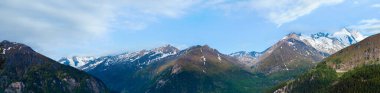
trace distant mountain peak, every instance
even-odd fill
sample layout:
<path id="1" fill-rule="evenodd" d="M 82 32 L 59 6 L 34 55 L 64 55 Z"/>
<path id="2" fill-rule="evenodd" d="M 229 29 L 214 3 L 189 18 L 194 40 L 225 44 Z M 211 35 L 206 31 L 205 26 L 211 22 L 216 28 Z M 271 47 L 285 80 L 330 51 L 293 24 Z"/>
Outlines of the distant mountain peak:
<path id="1" fill-rule="evenodd" d="M 290 33 L 283 38 L 284 39 L 295 38 L 295 39 L 299 37 L 300 35 L 301 37 L 301 33 L 292 32 Z"/>
<path id="2" fill-rule="evenodd" d="M 212 48 L 210 46 L 206 44 L 206 45 L 201 46 L 204 48 Z"/>
<path id="3" fill-rule="evenodd" d="M 96 59 L 96 57 L 90 56 L 75 56 L 71 57 L 64 57 L 57 61 L 60 63 L 65 65 L 69 65 L 76 68 L 80 67 L 88 63 L 92 60 Z"/>
<path id="4" fill-rule="evenodd" d="M 202 73 L 215 73 L 215 71 L 210 71 L 211 68 L 218 68 L 222 66 L 229 67 L 232 63 L 233 65 L 235 61 L 230 61 L 235 59 L 231 59 L 227 56 L 221 53 L 217 50 L 207 45 L 196 45 L 191 47 L 190 47 L 180 52 L 177 57 L 173 60 L 173 64 L 170 64 L 170 65 L 175 67 L 173 74 L 174 73 L 178 73 L 178 71 L 185 71 L 181 69 L 187 68 L 187 70 L 198 71 Z M 162 71 L 157 71 L 160 72 Z"/>
<path id="5" fill-rule="evenodd" d="M 258 58 L 264 53 L 262 52 L 256 52 L 254 51 L 250 52 L 244 51 L 241 51 L 237 52 L 229 54 L 231 56 L 237 59 L 238 60 L 240 61 L 238 62 L 248 67 L 250 67 L 254 65 L 258 62 Z"/>
<path id="6" fill-rule="evenodd" d="M 193 46 L 184 50 L 189 51 L 194 51 L 199 52 L 210 51 L 214 54 L 216 54 L 220 52 L 215 49 L 210 47 L 211 46 L 205 45 L 196 45 L 194 46 Z"/>
<path id="7" fill-rule="evenodd" d="M 0 43 L 11 43 L 11 42 L 7 40 L 4 40 Z"/>
<path id="8" fill-rule="evenodd" d="M 242 51 L 230 54 L 233 57 L 237 59 L 242 63 L 246 65 L 251 65 L 251 66 L 260 68 L 261 64 L 267 65 L 277 64 L 277 66 L 273 71 L 283 68 L 288 70 L 290 64 L 287 64 L 286 62 L 292 62 L 296 59 L 303 59 L 307 58 L 311 62 L 317 62 L 325 57 L 338 51 L 348 46 L 356 43 L 360 41 L 365 37 L 360 32 L 351 30 L 346 28 L 334 33 L 328 33 L 320 32 L 313 34 L 304 34 L 292 32 L 288 34 L 283 38 L 275 44 L 263 52 L 262 53 L 256 52 L 257 57 L 253 55 L 248 52 Z M 284 62 L 284 60 L 286 65 L 282 64 L 278 64 Z M 273 61 L 275 62 L 270 64 L 267 63 Z M 270 69 L 269 72 L 272 72 Z"/>
<path id="9" fill-rule="evenodd" d="M 152 50 L 152 51 L 166 53 L 172 53 L 180 51 L 179 50 L 179 49 L 169 44 L 163 46 L 153 49 Z"/>
<path id="10" fill-rule="evenodd" d="M 246 51 L 240 51 L 236 52 L 229 54 L 233 56 L 235 55 L 238 56 L 242 55 L 246 55 L 259 56 L 259 54 L 263 53 L 262 52 L 258 52 L 254 51 L 250 52 Z"/>
<path id="11" fill-rule="evenodd" d="M 365 36 L 360 32 L 356 30 L 345 28 L 344 27 L 343 32 L 347 33 L 346 32 L 350 33 L 346 35 L 352 36 L 357 42 L 358 42 L 366 38 L 367 37 L 369 36 Z"/>
<path id="12" fill-rule="evenodd" d="M 0 42 L 1 45 L 6 46 L 25 46 L 26 48 L 26 45 L 20 43 L 12 42 L 11 42 L 7 40 L 2 40 L 4 41 Z"/>
<path id="13" fill-rule="evenodd" d="M 342 35 L 351 36 L 351 32 L 348 30 L 350 29 L 344 28 L 339 31 L 333 33 L 333 36 L 341 36 Z"/>
<path id="14" fill-rule="evenodd" d="M 355 43 L 356 43 L 364 39 L 367 36 L 362 35 L 361 33 L 357 31 L 353 31 L 346 28 L 344 28 L 339 31 L 332 33 L 333 34 L 320 32 L 318 33 L 309 35 L 303 34 L 300 37 L 299 35 L 299 39 L 309 45 L 310 45 L 320 51 L 330 54 L 332 54 L 343 48 Z"/>
<path id="15" fill-rule="evenodd" d="M 339 31 L 332 34 L 332 37 L 336 37 L 339 41 L 343 42 L 346 46 L 356 43 L 362 40 L 368 36 L 365 36 L 360 33 L 361 32 L 351 30 L 347 28 L 344 28 Z"/>
<path id="16" fill-rule="evenodd" d="M 212 48 L 208 45 L 193 45 L 195 46 L 190 46 L 192 47 L 188 48 L 189 49 L 202 48 L 207 48 L 205 49 Z"/>

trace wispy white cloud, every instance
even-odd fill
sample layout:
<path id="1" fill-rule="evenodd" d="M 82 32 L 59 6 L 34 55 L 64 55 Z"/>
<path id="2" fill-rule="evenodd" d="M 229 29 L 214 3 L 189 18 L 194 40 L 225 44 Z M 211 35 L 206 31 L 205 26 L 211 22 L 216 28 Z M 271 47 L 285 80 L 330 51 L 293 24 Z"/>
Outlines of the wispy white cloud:
<path id="1" fill-rule="evenodd" d="M 322 6 L 327 5 L 333 5 L 338 4 L 343 2 L 345 0 L 244 0 L 231 3 L 231 1 L 227 0 L 214 0 L 215 2 L 214 4 L 221 9 L 224 9 L 228 11 L 228 12 L 236 10 L 240 11 L 243 10 L 253 11 L 262 15 L 269 20 L 274 23 L 280 26 L 284 24 L 295 20 L 301 17 L 309 14 L 313 11 Z"/>
<path id="2" fill-rule="evenodd" d="M 380 33 L 380 21 L 379 19 L 375 19 L 375 18 L 373 19 L 368 19 L 360 21 L 357 25 L 350 26 L 350 28 L 356 29 L 366 34 L 370 35 Z"/>
<path id="3" fill-rule="evenodd" d="M 316 9 L 323 5 L 332 5 L 337 4 L 343 2 L 343 0 L 285 0 L 281 1 L 277 0 L 261 0 L 263 1 L 259 1 L 254 4 L 259 11 L 266 13 L 268 18 L 273 22 L 280 26 L 285 23 L 287 23 L 295 20 L 298 19 L 298 18 L 309 14 Z M 270 5 L 273 4 L 274 4 L 274 6 Z"/>
<path id="4" fill-rule="evenodd" d="M 116 1 L 110 5 L 115 5 L 119 6 L 117 10 L 116 9 L 118 15 L 120 15 L 116 18 L 120 20 L 125 20 L 120 22 L 129 29 L 134 30 L 140 30 L 145 28 L 148 24 L 157 22 L 158 19 L 162 17 L 167 18 L 179 18 L 184 15 L 189 11 L 194 8 L 194 6 L 201 3 L 201 0 L 126 0 L 126 1 L 119 2 L 121 1 Z"/>
<path id="5" fill-rule="evenodd" d="M 239 12 L 244 11 L 259 13 L 272 22 L 280 26 L 284 24 L 295 20 L 310 13 L 319 7 L 325 5 L 332 5 L 341 3 L 344 0 L 237 0 L 162 0 L 96 0 L 92 1 L 82 0 L 40 0 L 36 1 L 14 0 L 3 0 L 0 4 L 0 40 L 5 39 L 9 39 L 13 41 L 24 42 L 40 50 L 45 54 L 53 55 L 55 57 L 68 54 L 68 51 L 77 51 L 75 50 L 101 52 L 104 46 L 97 43 L 109 43 L 107 35 L 115 29 L 130 30 L 140 30 L 144 29 L 150 25 L 158 22 L 163 18 L 180 18 L 188 14 L 193 10 L 197 9 L 212 8 L 222 9 L 228 11 L 235 11 Z"/>
<path id="6" fill-rule="evenodd" d="M 380 8 L 380 4 L 375 4 L 371 5 L 371 7 L 376 8 Z"/>
<path id="7" fill-rule="evenodd" d="M 360 4 L 360 2 L 358 1 L 352 1 L 353 4 Z"/>
<path id="8" fill-rule="evenodd" d="M 47 54 L 63 55 L 62 49 L 69 49 L 72 51 L 84 49 L 94 49 L 92 45 L 101 42 L 106 42 L 108 34 L 113 31 L 114 26 L 126 30 L 140 30 L 157 21 L 161 18 L 179 18 L 187 13 L 187 11 L 191 9 L 191 7 L 199 2 L 198 0 L 126 0 L 122 1 L 114 0 L 97 0 L 93 1 L 81 0 L 40 0 L 36 1 L 14 0 L 3 0 L 0 4 L 0 39 L 9 39 L 13 41 L 17 41 L 27 43 Z"/>

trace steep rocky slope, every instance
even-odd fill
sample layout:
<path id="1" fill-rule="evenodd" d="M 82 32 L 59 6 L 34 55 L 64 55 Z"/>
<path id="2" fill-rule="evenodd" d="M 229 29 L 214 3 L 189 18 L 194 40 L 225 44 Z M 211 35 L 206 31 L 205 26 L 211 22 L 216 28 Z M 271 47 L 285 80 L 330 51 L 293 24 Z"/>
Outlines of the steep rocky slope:
<path id="1" fill-rule="evenodd" d="M 323 53 L 308 45 L 303 42 L 298 38 L 298 34 L 292 33 L 286 37 L 278 42 L 274 45 L 268 49 L 260 56 L 259 61 L 253 68 L 254 70 L 266 73 L 270 73 L 287 70 L 307 69 L 308 68 L 314 67 L 315 63 L 320 61 L 325 57 L 329 54 L 327 54 Z"/>

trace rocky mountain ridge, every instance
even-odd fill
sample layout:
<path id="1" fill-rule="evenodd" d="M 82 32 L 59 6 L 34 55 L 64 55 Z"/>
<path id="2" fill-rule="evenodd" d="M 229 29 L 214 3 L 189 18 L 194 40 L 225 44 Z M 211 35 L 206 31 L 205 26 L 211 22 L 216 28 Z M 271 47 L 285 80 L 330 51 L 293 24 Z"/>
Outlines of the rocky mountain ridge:
<path id="1" fill-rule="evenodd" d="M 108 93 L 108 88 L 99 80 L 91 76 L 86 73 L 71 67 L 60 64 L 55 61 L 40 54 L 36 52 L 30 47 L 20 43 L 10 42 L 5 40 L 5 41 L 0 42 L 0 52 L 1 50 L 0 59 L 0 92 L 11 93 L 27 93 L 58 92 L 56 91 L 65 92 L 73 92 L 96 93 Z"/>

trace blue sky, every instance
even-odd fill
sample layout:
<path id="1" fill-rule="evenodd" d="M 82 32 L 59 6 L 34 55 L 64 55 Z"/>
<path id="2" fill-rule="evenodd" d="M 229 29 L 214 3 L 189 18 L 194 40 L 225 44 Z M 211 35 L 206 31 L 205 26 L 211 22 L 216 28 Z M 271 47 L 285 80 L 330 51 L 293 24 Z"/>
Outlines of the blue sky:
<path id="1" fill-rule="evenodd" d="M 83 0 L 42 0 L 34 1 L 12 0 L 2 0 L 0 4 L 0 40 L 8 40 L 27 44 L 37 51 L 54 59 L 58 59 L 62 57 L 78 55 L 81 56 L 97 56 L 158 47 L 166 44 L 170 44 L 182 49 L 195 45 L 202 45 L 206 44 L 226 54 L 239 51 L 262 51 L 269 47 L 290 32 L 296 32 L 309 34 L 319 32 L 335 32 L 345 27 L 358 30 L 367 35 L 375 34 L 380 32 L 380 1 L 374 0 L 104 0 L 97 0 L 90 2 Z"/>

